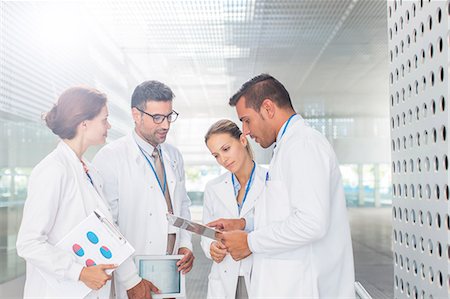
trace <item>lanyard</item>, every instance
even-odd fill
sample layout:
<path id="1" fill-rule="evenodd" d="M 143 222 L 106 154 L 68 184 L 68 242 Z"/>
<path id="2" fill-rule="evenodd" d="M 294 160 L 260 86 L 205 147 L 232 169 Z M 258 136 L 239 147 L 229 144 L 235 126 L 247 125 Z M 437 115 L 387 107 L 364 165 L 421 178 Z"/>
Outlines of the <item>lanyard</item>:
<path id="1" fill-rule="evenodd" d="M 295 115 L 297 115 L 295 112 L 294 114 L 290 116 L 285 125 L 282 132 L 280 137 L 279 140 L 276 141 L 279 142 L 282 138 L 285 133 L 290 122 Z M 266 182 L 270 180 L 269 170 L 266 174 L 266 178 L 265 180 Z M 276 146 L 278 144 L 275 144 L 275 148 Z"/>
<path id="2" fill-rule="evenodd" d="M 298 115 L 295 113 L 292 115 L 291 115 L 287 121 L 286 125 L 285 125 L 281 135 L 280 137 L 280 141 L 281 139 L 285 133 L 290 122 L 295 115 Z"/>
<path id="3" fill-rule="evenodd" d="M 251 185 L 254 175 L 255 169 L 255 165 L 256 167 L 254 160 L 253 163 L 253 167 L 251 172 L 250 177 L 247 183 L 247 185 L 245 191 L 244 197 L 242 201 L 242 204 L 237 203 L 239 211 L 240 212 L 246 200 L 246 198 L 248 194 L 251 187 Z M 235 183 L 234 179 L 234 175 L 232 172 L 231 177 L 232 175 L 232 179 L 233 189 L 234 187 L 234 183 Z"/>
<path id="4" fill-rule="evenodd" d="M 162 186 L 157 174 L 152 164 L 145 153 L 143 149 L 138 145 L 139 148 L 144 157 L 150 166 L 154 174 L 160 188 L 163 194 L 163 196 L 165 196 L 166 186 L 166 181 L 167 183 L 165 168 L 164 171 L 164 185 Z M 161 158 L 161 162 L 164 168 L 164 165 L 162 160 Z"/>
<path id="5" fill-rule="evenodd" d="M 80 160 L 82 164 L 84 170 L 89 180 L 93 187 L 94 185 L 92 178 L 89 173 L 88 170 L 88 168 L 86 164 L 81 160 Z"/>

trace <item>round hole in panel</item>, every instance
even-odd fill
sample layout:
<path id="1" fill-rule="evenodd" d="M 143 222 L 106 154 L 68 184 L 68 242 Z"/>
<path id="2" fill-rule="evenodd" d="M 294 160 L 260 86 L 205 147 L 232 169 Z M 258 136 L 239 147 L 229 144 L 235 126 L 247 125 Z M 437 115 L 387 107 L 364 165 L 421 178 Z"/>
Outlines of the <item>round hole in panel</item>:
<path id="1" fill-rule="evenodd" d="M 437 11 L 436 16 L 437 14 L 437 22 L 440 23 L 441 23 L 442 19 L 442 12 L 440 8 L 438 8 Z"/>
<path id="2" fill-rule="evenodd" d="M 417 242 L 416 237 L 414 234 L 411 239 L 412 241 L 412 245 L 414 250 L 418 249 L 417 248 Z"/>
<path id="3" fill-rule="evenodd" d="M 423 134 L 424 138 L 423 136 L 424 142 L 425 145 L 428 144 L 428 132 L 426 129 Z"/>
<path id="4" fill-rule="evenodd" d="M 443 141 L 446 141 L 446 127 L 443 125 L 441 128 L 441 136 Z"/>
<path id="5" fill-rule="evenodd" d="M 431 32 L 432 29 L 432 25 L 433 27 L 432 21 L 432 17 L 430 16 L 428 16 L 428 27 Z"/>
<path id="6" fill-rule="evenodd" d="M 430 283 L 433 283 L 434 281 L 434 272 L 432 267 L 430 265 L 429 270 L 429 277 Z"/>
<path id="7" fill-rule="evenodd" d="M 440 259 L 441 257 L 442 259 L 442 246 L 440 242 L 437 242 L 437 253 Z"/>
<path id="8" fill-rule="evenodd" d="M 437 172 L 439 169 L 439 161 L 437 156 L 434 156 L 434 170 Z"/>
<path id="9" fill-rule="evenodd" d="M 442 53 L 443 49 L 443 41 L 441 37 L 439 37 L 437 43 L 439 52 Z"/>
<path id="10" fill-rule="evenodd" d="M 432 70 L 430 73 L 430 78 L 431 86 L 434 86 L 435 78 L 434 73 Z"/>
<path id="11" fill-rule="evenodd" d="M 422 279 L 425 279 L 426 275 L 425 271 L 425 267 L 423 263 L 422 263 L 420 267 L 420 272 Z"/>
<path id="12" fill-rule="evenodd" d="M 433 244 L 431 239 L 429 239 L 428 242 L 428 251 L 431 256 L 433 253 L 433 248 L 434 250 Z"/>
<path id="13" fill-rule="evenodd" d="M 413 209 L 411 209 L 411 219 L 413 224 L 417 223 L 416 222 L 416 217 L 415 210 Z M 414 239 L 414 234 L 413 237 Z"/>
<path id="14" fill-rule="evenodd" d="M 443 287 L 443 276 L 441 272 L 439 270 L 437 273 L 437 281 L 439 285 L 439 287 Z"/>
<path id="15" fill-rule="evenodd" d="M 435 220 L 436 218 L 436 225 L 439 230 L 441 227 L 441 217 L 439 213 L 436 213 Z"/>
<path id="16" fill-rule="evenodd" d="M 431 197 L 431 188 L 429 184 L 426 184 L 425 190 L 427 199 L 430 199 Z"/>
<path id="17" fill-rule="evenodd" d="M 444 76 L 445 78 L 444 73 L 444 69 L 445 68 L 441 67 L 439 69 L 439 77 L 442 83 L 443 81 L 444 83 Z"/>
<path id="18" fill-rule="evenodd" d="M 445 111 L 445 99 L 442 95 L 441 97 L 441 110 L 442 112 Z"/>
<path id="19" fill-rule="evenodd" d="M 434 190 L 435 196 L 438 201 L 440 198 L 440 190 L 439 185 L 436 184 Z"/>
<path id="20" fill-rule="evenodd" d="M 428 226 L 431 227 L 433 226 L 433 215 L 432 217 L 430 212 L 427 212 L 427 218 Z"/>
<path id="21" fill-rule="evenodd" d="M 446 200 L 448 201 L 449 199 L 449 187 L 450 186 L 446 185 L 444 187 L 444 195 Z"/>
<path id="22" fill-rule="evenodd" d="M 447 155 L 444 155 L 443 158 L 444 164 L 444 168 L 447 172 L 448 168 L 448 159 Z"/>
<path id="23" fill-rule="evenodd" d="M 437 132 L 436 128 L 433 128 L 432 133 L 433 131 L 433 142 L 436 143 L 437 141 Z"/>
<path id="24" fill-rule="evenodd" d="M 424 35 L 425 27 L 424 23 L 422 21 L 420 25 L 420 31 L 422 37 Z"/>
<path id="25" fill-rule="evenodd" d="M 434 100 L 432 98 L 431 102 L 432 114 L 434 115 L 436 112 L 436 104 Z"/>

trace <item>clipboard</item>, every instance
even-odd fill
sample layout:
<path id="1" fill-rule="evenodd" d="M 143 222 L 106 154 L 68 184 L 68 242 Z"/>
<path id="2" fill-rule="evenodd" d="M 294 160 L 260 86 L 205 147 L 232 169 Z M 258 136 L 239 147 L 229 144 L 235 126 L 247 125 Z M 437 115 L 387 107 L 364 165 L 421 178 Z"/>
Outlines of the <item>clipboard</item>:
<path id="1" fill-rule="evenodd" d="M 133 254 L 135 250 L 128 242 L 115 225 L 108 220 L 99 210 L 94 210 L 91 214 L 70 231 L 63 239 L 58 242 L 55 246 L 65 251 L 70 252 L 76 261 L 86 267 L 102 264 L 115 264 L 119 265 Z M 71 298 L 82 298 L 89 294 L 92 290 L 81 281 L 61 280 L 45 272 L 40 271 L 51 287 L 51 297 L 61 298 L 66 297 L 69 293 Z M 111 274 L 114 270 L 107 270 L 107 274 Z"/>
<path id="2" fill-rule="evenodd" d="M 203 236 L 207 237 L 211 239 L 218 240 L 216 237 L 216 233 L 220 233 L 221 231 L 215 229 L 204 225 L 199 223 L 194 222 L 188 219 L 173 215 L 174 214 L 167 213 L 166 215 L 169 223 L 173 226 L 192 232 L 197 234 Z"/>

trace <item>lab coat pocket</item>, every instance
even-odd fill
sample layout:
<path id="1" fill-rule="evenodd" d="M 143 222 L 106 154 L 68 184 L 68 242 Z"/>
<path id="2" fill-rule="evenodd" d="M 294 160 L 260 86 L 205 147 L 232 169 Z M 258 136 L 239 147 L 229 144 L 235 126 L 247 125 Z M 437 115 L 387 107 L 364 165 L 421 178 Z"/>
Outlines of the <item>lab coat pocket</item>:
<path id="1" fill-rule="evenodd" d="M 285 184 L 281 181 L 266 181 L 266 186 L 265 193 L 266 209 L 268 223 L 283 221 L 289 216 L 290 212 L 290 203 L 287 190 Z"/>
<path id="2" fill-rule="evenodd" d="M 318 298 L 315 286 L 312 282 L 307 271 L 306 272 L 302 264 L 299 260 L 287 259 L 267 258 L 262 261 L 262 267 L 263 271 L 270 272 L 270 275 L 262 275 L 258 283 L 263 291 L 260 295 L 265 298 Z"/>

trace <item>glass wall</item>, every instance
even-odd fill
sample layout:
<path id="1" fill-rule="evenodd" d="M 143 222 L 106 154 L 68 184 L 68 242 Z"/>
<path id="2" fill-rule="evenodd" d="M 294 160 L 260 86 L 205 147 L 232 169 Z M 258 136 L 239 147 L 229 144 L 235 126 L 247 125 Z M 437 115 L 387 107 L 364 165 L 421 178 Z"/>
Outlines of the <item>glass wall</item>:
<path id="1" fill-rule="evenodd" d="M 0 138 L 1 142 L 0 147 L 0 283 L 10 280 L 21 275 L 25 272 L 25 264 L 23 260 L 17 256 L 15 243 L 22 216 L 23 206 L 26 198 L 28 179 L 32 169 L 37 163 L 55 147 L 57 140 L 47 127 L 40 123 L 33 123 L 2 113 L 0 116 Z"/>

